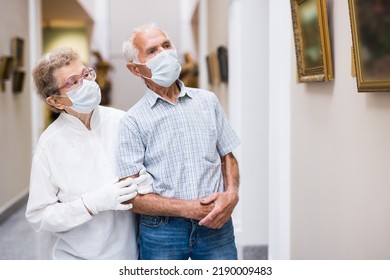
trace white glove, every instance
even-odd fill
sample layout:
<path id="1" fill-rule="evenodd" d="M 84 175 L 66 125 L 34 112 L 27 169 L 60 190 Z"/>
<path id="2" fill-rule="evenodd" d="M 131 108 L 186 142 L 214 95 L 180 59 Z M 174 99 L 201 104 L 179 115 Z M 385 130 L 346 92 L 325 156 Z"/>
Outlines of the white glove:
<path id="1" fill-rule="evenodd" d="M 93 192 L 87 193 L 81 196 L 84 204 L 92 213 L 94 215 L 102 211 L 113 210 L 128 210 L 132 208 L 133 204 L 120 204 L 133 198 L 137 195 L 137 190 L 138 186 L 135 184 L 133 184 L 133 178 L 127 178 L 127 179 L 113 184 L 109 184 L 100 188 Z"/>
<path id="2" fill-rule="evenodd" d="M 137 184 L 138 186 L 138 193 L 141 194 L 145 194 L 153 192 L 153 180 L 150 174 L 146 172 L 146 169 L 144 168 L 143 167 L 139 173 L 139 177 L 133 179 L 133 184 Z"/>

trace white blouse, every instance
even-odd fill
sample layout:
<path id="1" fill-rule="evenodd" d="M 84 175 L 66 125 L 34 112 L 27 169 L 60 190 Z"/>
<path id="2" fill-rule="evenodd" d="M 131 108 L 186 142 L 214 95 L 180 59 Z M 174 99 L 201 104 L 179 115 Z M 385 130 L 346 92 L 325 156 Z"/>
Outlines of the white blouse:
<path id="1" fill-rule="evenodd" d="M 30 190 L 26 213 L 26 218 L 31 224 L 35 231 L 50 231 L 59 236 L 53 250 L 53 259 L 138 259 L 138 253 L 136 238 L 137 225 L 134 215 L 131 211 L 104 211 L 92 217 L 87 211 L 81 199 L 82 195 L 110 183 L 116 181 L 115 162 L 115 148 L 117 141 L 117 130 L 120 119 L 124 116 L 124 112 L 111 108 L 99 106 L 93 113 L 91 120 L 91 130 L 87 129 L 82 122 L 73 116 L 63 112 L 42 134 L 38 142 L 32 163 L 30 183 Z"/>

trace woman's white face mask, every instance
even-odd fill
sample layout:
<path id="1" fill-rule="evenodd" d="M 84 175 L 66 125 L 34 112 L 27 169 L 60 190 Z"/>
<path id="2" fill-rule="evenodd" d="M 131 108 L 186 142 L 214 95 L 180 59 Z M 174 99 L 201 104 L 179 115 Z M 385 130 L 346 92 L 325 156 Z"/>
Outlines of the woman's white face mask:
<path id="1" fill-rule="evenodd" d="M 133 62 L 136 64 L 141 65 L 145 65 L 151 70 L 152 76 L 151 78 L 141 75 L 146 79 L 152 80 L 155 83 L 163 87 L 168 87 L 172 85 L 179 77 L 181 70 L 181 66 L 179 62 L 178 57 L 176 50 L 167 50 L 160 53 L 145 63 L 139 63 Z"/>
<path id="2" fill-rule="evenodd" d="M 83 114 L 87 114 L 91 112 L 100 104 L 101 100 L 101 91 L 99 85 L 94 81 L 90 81 L 84 78 L 83 84 L 80 88 L 73 90 L 69 91 L 66 95 L 71 100 L 72 104 L 71 109 L 79 113 Z"/>

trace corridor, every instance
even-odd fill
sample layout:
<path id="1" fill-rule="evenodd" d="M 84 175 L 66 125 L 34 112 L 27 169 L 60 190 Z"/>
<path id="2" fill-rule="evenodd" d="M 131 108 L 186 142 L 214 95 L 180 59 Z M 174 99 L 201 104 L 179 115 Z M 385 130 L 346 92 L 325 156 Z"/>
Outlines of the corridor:
<path id="1" fill-rule="evenodd" d="M 0 100 L 0 259 L 10 260 L 49 259 L 54 239 L 49 233 L 35 233 L 24 217 L 26 201 L 9 210 L 28 190 L 32 156 L 41 134 L 52 118 L 45 103 L 36 95 L 32 85 L 31 70 L 41 56 L 55 47 L 70 46 L 78 50 L 87 67 L 103 66 L 110 70 L 97 75 L 110 80 L 109 107 L 127 111 L 145 95 L 145 83 L 129 71 L 122 49 L 123 42 L 135 26 L 155 21 L 167 31 L 184 66 L 194 63 L 186 61 L 189 53 L 199 69 L 190 72 L 198 76 L 198 87 L 214 92 L 242 143 L 235 152 L 240 170 L 239 202 L 234 210 L 235 235 L 240 259 L 299 260 L 390 260 L 390 187 L 390 173 L 387 168 L 390 164 L 390 74 L 383 70 L 390 69 L 390 36 L 383 35 L 384 26 L 390 27 L 389 0 L 365 1 L 351 0 L 347 1 L 325 0 L 308 1 L 262 0 L 166 0 L 160 1 L 140 0 L 0 0 L 3 8 L 0 12 L 0 59 L 4 68 Z M 375 72 L 387 80 L 359 82 L 357 52 L 359 40 L 353 40 L 352 24 L 364 19 L 371 30 L 370 36 L 383 44 L 383 50 L 374 52 L 382 55 Z M 318 42 L 329 42 L 330 52 L 321 52 L 322 63 L 334 73 L 333 80 L 320 81 L 316 68 L 309 69 L 313 80 L 299 81 L 298 74 L 304 64 L 300 59 L 326 44 Z M 308 5 L 310 23 L 328 30 L 329 36 L 316 31 L 316 49 L 310 46 L 302 47 L 293 36 L 301 35 L 299 21 L 291 3 Z M 353 2 L 372 7 L 361 9 L 364 13 L 354 13 Z M 229 79 L 221 79 L 219 64 L 224 66 Z M 318 10 L 313 4 L 322 2 Z M 365 56 L 367 46 L 361 46 Z M 374 86 L 365 90 L 362 85 Z"/>
<path id="2" fill-rule="evenodd" d="M 51 250 L 55 240 L 54 236 L 50 233 L 46 232 L 35 232 L 27 221 L 25 217 L 26 204 L 24 203 L 23 205 L 5 220 L 0 223 L 0 260 L 51 260 Z M 256 246 L 248 246 L 243 250 L 241 259 L 254 260 L 267 259 L 267 248 L 260 248 Z"/>
<path id="3" fill-rule="evenodd" d="M 45 232 L 34 232 L 32 228 L 26 220 L 24 215 L 26 207 L 24 203 L 23 206 L 8 218 L 0 224 L 0 260 L 46 260 L 51 259 L 51 247 L 53 246 L 54 240 L 53 236 L 49 233 Z"/>

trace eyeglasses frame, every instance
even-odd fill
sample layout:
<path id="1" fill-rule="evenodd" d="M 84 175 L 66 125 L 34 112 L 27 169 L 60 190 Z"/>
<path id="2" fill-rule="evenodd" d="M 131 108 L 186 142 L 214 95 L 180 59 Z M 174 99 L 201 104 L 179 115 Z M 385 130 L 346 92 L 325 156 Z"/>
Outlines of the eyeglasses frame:
<path id="1" fill-rule="evenodd" d="M 73 75 L 67 79 L 67 82 L 62 86 L 56 89 L 55 93 L 60 91 L 61 89 L 66 88 L 71 86 L 71 79 L 74 79 L 76 76 L 79 81 L 81 80 L 81 81 L 87 78 L 91 73 L 92 70 L 92 73 L 95 73 L 93 79 L 94 81 L 96 78 L 97 74 L 95 68 L 91 67 L 86 67 L 83 72 L 83 74 L 79 75 Z"/>

